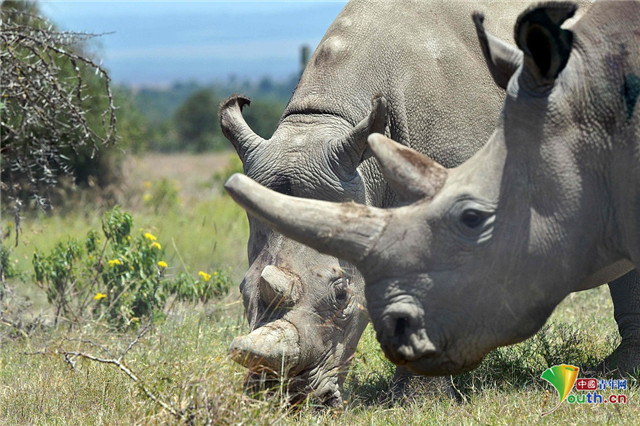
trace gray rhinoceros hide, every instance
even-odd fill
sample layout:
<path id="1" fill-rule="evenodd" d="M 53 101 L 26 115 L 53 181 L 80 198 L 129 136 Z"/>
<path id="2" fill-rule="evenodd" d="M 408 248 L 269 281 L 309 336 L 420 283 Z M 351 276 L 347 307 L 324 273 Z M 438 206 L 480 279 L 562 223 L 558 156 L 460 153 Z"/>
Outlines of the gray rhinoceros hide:
<path id="1" fill-rule="evenodd" d="M 508 91 L 497 127 L 485 146 L 463 165 L 448 170 L 421 154 L 380 135 L 371 135 L 368 140 L 390 183 L 415 199 L 411 204 L 393 209 L 295 199 L 272 193 L 241 176 L 232 177 L 228 184 L 233 195 L 255 215 L 263 218 L 286 235 L 354 263 L 366 278 L 366 300 L 380 343 L 390 359 L 422 374 L 458 373 L 475 367 L 491 349 L 523 340 L 537 331 L 562 299 L 571 292 L 594 287 L 615 278 L 640 265 L 640 43 L 640 2 L 597 1 L 571 29 L 561 26 L 576 10 L 572 3 L 546 3 L 523 12 L 515 24 L 515 37 L 519 50 L 497 43 L 484 27 L 481 14 L 474 17 L 481 43 L 494 79 Z M 638 299 L 638 281 L 624 293 Z"/>
<path id="2" fill-rule="evenodd" d="M 220 117 L 223 130 L 243 161 L 245 174 L 268 188 L 283 194 L 337 202 L 354 201 L 380 207 L 396 206 L 407 194 L 389 188 L 367 147 L 366 138 L 372 132 L 384 133 L 405 145 L 427 154 L 445 166 L 452 167 L 470 157 L 487 139 L 496 122 L 504 92 L 493 84 L 488 74 L 470 17 L 473 10 L 480 8 L 491 12 L 491 21 L 499 36 L 509 38 L 506 22 L 512 22 L 523 6 L 509 2 L 461 2 L 427 1 L 381 2 L 351 1 L 343 10 L 328 30 L 308 64 L 273 136 L 266 141 L 254 133 L 243 120 L 241 110 L 249 101 L 245 97 L 233 96 L 221 106 Z M 340 388 L 361 334 L 368 321 L 365 309 L 363 278 L 348 263 L 323 254 L 282 236 L 249 215 L 250 233 L 248 252 L 250 266 L 240 287 L 251 332 L 236 339 L 229 348 L 233 358 L 250 369 L 252 377 L 260 372 L 290 378 L 289 392 L 299 397 L 312 394 L 326 404 L 342 404 Z"/>

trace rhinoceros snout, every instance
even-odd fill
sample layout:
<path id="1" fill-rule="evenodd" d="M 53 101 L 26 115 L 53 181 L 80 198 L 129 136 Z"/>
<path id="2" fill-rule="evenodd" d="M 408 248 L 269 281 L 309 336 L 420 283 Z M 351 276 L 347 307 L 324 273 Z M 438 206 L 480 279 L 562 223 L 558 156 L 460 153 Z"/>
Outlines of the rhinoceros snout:
<path id="1" fill-rule="evenodd" d="M 234 339 L 229 349 L 229 354 L 234 361 L 253 371 L 261 371 L 265 370 L 279 374 L 284 374 L 299 363 L 300 351 L 299 335 L 297 329 L 289 322 L 281 319 L 258 328 L 246 336 L 241 336 Z"/>
<path id="2" fill-rule="evenodd" d="M 387 356 L 391 361 L 397 364 L 402 364 L 422 358 L 436 355 L 438 351 L 436 347 L 429 337 L 425 328 L 421 326 L 421 322 L 410 310 L 402 309 L 393 309 L 385 312 L 382 317 L 378 329 L 377 337 Z"/>

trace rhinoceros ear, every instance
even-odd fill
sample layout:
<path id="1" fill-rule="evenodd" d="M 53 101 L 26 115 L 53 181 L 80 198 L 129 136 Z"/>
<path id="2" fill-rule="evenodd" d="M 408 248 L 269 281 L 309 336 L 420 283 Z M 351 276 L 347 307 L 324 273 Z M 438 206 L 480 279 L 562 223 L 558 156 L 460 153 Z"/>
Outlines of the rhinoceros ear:
<path id="1" fill-rule="evenodd" d="M 484 20 L 484 15 L 478 12 L 474 12 L 472 17 L 475 25 L 480 45 L 486 62 L 490 72 L 496 84 L 505 90 L 511 77 L 517 69 L 522 63 L 522 52 L 515 47 L 486 32 L 483 24 Z"/>
<path id="2" fill-rule="evenodd" d="M 242 113 L 242 108 L 246 105 L 250 105 L 250 99 L 244 96 L 237 95 L 233 95 L 220 104 L 219 113 L 219 118 L 222 131 L 225 136 L 233 145 L 241 160 L 244 162 L 246 154 L 265 140 L 253 132 L 244 119 Z"/>
<path id="3" fill-rule="evenodd" d="M 412 202 L 422 199 L 432 199 L 442 187 L 447 177 L 447 169 L 428 157 L 412 149 L 398 143 L 380 134 L 371 134 L 368 139 L 369 144 L 380 165 L 384 176 L 391 187 L 400 197 L 403 201 Z"/>
<path id="4" fill-rule="evenodd" d="M 372 108 L 370 114 L 354 127 L 345 137 L 335 141 L 330 148 L 333 152 L 333 157 L 337 160 L 334 169 L 340 178 L 344 180 L 350 179 L 353 175 L 363 159 L 364 153 L 367 147 L 367 137 L 373 132 L 384 133 L 387 125 L 387 101 L 383 96 L 379 95 L 372 100 Z"/>
<path id="5" fill-rule="evenodd" d="M 572 47 L 573 37 L 573 32 L 561 28 L 562 23 L 574 15 L 578 6 L 574 3 L 568 2 L 550 2 L 530 8 L 521 14 L 516 23 L 514 35 L 517 45 L 524 53 L 524 68 L 538 85 L 547 85 L 552 83 L 568 62 Z"/>

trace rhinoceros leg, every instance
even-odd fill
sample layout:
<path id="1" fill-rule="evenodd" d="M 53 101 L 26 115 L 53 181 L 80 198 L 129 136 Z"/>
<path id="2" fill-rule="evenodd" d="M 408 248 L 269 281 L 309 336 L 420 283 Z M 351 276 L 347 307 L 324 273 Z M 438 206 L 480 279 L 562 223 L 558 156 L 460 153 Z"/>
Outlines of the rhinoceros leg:
<path id="1" fill-rule="evenodd" d="M 622 340 L 619 346 L 599 366 L 599 370 L 617 371 L 623 375 L 632 372 L 640 367 L 640 275 L 634 270 L 609 283 L 609 287 L 614 306 L 614 315 Z"/>

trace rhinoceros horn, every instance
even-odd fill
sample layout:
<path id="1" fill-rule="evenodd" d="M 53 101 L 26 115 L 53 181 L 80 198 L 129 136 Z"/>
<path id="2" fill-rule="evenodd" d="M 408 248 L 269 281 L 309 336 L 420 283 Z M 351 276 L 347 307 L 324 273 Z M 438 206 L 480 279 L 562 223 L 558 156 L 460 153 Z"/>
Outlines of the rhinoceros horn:
<path id="1" fill-rule="evenodd" d="M 237 95 L 233 95 L 224 101 L 221 105 L 219 111 L 219 116 L 221 128 L 225 136 L 233 145 L 240 158 L 244 161 L 247 152 L 253 149 L 265 140 L 251 130 L 243 117 L 242 108 L 246 105 L 250 105 L 250 99 L 246 97 Z"/>
<path id="2" fill-rule="evenodd" d="M 301 352 L 298 331 L 290 322 L 280 319 L 256 329 L 247 335 L 238 337 L 234 339 L 229 349 L 229 354 L 234 361 L 253 371 L 262 370 L 268 370 L 279 374 L 298 364 Z"/>
<path id="3" fill-rule="evenodd" d="M 384 133 L 387 125 L 387 102 L 385 98 L 378 94 L 372 101 L 372 109 L 369 115 L 361 121 L 344 137 L 334 141 L 330 146 L 330 148 L 337 159 L 339 160 L 336 166 L 341 169 L 337 171 L 340 178 L 346 180 L 351 178 L 363 159 L 364 153 L 367 147 L 367 137 L 372 133 Z"/>
<path id="4" fill-rule="evenodd" d="M 232 198 L 252 215 L 262 220 L 284 235 L 294 239 L 318 250 L 357 264 L 365 257 L 378 239 L 388 220 L 390 213 L 385 210 L 352 203 L 336 203 L 298 198 L 284 195 L 268 189 L 241 174 L 233 174 L 225 184 L 225 188 Z"/>
<path id="5" fill-rule="evenodd" d="M 428 157 L 410 148 L 400 144 L 380 134 L 371 134 L 368 139 L 369 145 L 379 162 L 384 176 L 391 187 L 407 202 L 412 202 L 421 199 L 431 199 L 442 187 L 447 177 L 447 169 Z"/>
<path id="6" fill-rule="evenodd" d="M 271 306 L 276 306 L 280 305 L 287 306 L 292 306 L 296 304 L 300 298 L 302 292 L 300 279 L 296 276 L 274 265 L 267 265 L 263 270 L 259 281 L 260 293 L 265 303 Z"/>

